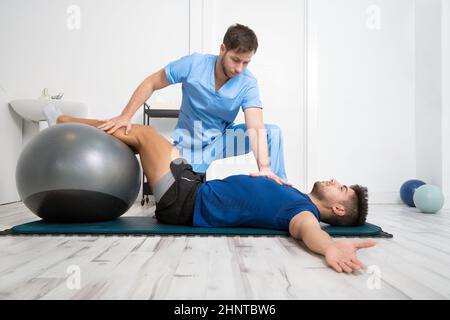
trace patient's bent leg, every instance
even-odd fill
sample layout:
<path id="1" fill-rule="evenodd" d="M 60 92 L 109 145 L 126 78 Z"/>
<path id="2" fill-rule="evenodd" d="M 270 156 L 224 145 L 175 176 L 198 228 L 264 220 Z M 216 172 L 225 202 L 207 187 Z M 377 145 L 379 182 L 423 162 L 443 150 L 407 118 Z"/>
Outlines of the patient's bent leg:
<path id="1" fill-rule="evenodd" d="M 152 190 L 159 180 L 170 171 L 170 163 L 175 159 L 182 157 L 176 148 L 165 138 L 152 127 L 137 124 L 133 124 L 131 129 L 127 136 L 125 133 L 125 128 L 121 128 L 115 131 L 112 135 L 128 145 L 136 152 L 140 155 L 141 162 L 143 169 Z M 97 127 L 103 124 L 105 121 L 90 119 L 75 118 L 63 115 L 58 118 L 57 123 L 81 123 Z"/>

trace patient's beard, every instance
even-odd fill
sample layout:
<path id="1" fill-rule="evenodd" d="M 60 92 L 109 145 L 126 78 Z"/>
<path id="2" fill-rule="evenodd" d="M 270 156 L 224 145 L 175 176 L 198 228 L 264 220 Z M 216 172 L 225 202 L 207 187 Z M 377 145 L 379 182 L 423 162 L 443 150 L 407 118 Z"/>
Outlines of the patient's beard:
<path id="1" fill-rule="evenodd" d="M 316 199 L 320 201 L 324 201 L 326 197 L 324 190 L 320 182 L 315 182 L 312 190 L 311 193 Z"/>

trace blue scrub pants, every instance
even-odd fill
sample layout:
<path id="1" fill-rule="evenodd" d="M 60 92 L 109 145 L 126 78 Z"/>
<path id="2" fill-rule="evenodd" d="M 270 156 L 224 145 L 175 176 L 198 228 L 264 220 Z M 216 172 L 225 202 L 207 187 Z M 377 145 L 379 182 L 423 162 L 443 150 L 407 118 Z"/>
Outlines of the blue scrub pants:
<path id="1" fill-rule="evenodd" d="M 246 133 L 246 128 L 245 124 L 233 125 L 226 128 L 225 133 L 215 138 L 197 151 L 195 146 L 189 149 L 177 144 L 177 148 L 192 166 L 195 172 L 204 173 L 213 161 L 219 159 L 246 154 L 252 151 L 251 148 L 248 135 Z M 284 155 L 281 129 L 276 125 L 266 124 L 267 139 L 271 171 L 281 178 L 287 180 L 284 163 Z"/>

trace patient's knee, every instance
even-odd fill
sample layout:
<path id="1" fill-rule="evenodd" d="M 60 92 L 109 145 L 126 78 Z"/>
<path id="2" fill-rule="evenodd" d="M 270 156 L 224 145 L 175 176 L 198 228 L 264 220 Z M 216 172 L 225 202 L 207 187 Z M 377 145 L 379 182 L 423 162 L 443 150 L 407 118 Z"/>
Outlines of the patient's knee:
<path id="1" fill-rule="evenodd" d="M 58 124 L 63 123 L 69 122 L 70 121 L 70 117 L 65 115 L 62 115 L 57 118 L 57 122 Z"/>
<path id="2" fill-rule="evenodd" d="M 137 124 L 133 124 L 132 127 L 131 132 L 135 132 L 136 142 L 139 148 L 145 145 L 149 140 L 149 136 L 154 129 L 149 126 L 146 126 Z"/>

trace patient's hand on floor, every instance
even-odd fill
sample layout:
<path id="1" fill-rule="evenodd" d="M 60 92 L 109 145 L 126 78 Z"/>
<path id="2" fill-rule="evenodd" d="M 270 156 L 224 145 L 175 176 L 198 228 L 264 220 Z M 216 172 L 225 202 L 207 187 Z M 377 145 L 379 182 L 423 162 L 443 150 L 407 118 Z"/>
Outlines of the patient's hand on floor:
<path id="1" fill-rule="evenodd" d="M 333 241 L 327 248 L 325 252 L 325 258 L 329 266 L 338 272 L 345 272 L 350 273 L 354 270 L 364 269 L 365 265 L 356 257 L 356 253 L 359 249 L 368 248 L 375 246 L 376 244 L 375 242 L 370 240 L 362 242 L 355 243 L 347 240 L 339 240 L 337 241 Z"/>

